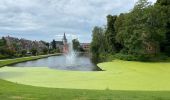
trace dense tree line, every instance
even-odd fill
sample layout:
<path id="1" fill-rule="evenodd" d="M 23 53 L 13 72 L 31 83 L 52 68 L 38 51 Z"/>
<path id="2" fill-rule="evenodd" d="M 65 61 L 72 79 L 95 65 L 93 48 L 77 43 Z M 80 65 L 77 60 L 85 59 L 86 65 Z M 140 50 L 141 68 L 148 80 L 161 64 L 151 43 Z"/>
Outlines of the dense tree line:
<path id="1" fill-rule="evenodd" d="M 107 58 L 109 54 L 110 55 L 128 60 L 147 60 L 150 58 L 155 58 L 155 56 L 162 55 L 169 55 L 170 57 L 170 0 L 158 0 L 154 5 L 150 5 L 152 4 L 146 0 L 139 0 L 135 5 L 133 9 L 128 13 L 122 13 L 118 16 L 113 15 L 115 16 L 109 15 L 107 17 L 107 23 L 106 28 L 99 27 L 95 27 L 93 30 L 93 39 L 91 45 L 91 50 L 94 58 L 101 58 L 99 59 Z"/>

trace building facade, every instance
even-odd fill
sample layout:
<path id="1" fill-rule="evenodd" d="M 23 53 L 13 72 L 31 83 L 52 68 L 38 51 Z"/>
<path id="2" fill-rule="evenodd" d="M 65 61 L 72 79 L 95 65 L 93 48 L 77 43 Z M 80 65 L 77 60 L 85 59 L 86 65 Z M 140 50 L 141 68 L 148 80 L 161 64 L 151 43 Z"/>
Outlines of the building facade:
<path id="1" fill-rule="evenodd" d="M 21 38 L 21 39 L 13 37 L 8 36 L 6 37 L 2 37 L 5 39 L 6 43 L 6 48 L 9 48 L 7 49 L 12 50 L 19 54 L 20 53 L 24 50 L 28 53 L 26 54 L 31 53 L 32 48 L 33 49 L 36 49 L 38 53 L 43 53 L 44 48 L 45 49 L 48 49 L 48 46 L 42 41 L 35 41 L 37 40 L 33 41 L 29 40 Z"/>
<path id="2" fill-rule="evenodd" d="M 85 52 L 89 52 L 90 50 L 90 43 L 80 43 L 80 45 Z"/>

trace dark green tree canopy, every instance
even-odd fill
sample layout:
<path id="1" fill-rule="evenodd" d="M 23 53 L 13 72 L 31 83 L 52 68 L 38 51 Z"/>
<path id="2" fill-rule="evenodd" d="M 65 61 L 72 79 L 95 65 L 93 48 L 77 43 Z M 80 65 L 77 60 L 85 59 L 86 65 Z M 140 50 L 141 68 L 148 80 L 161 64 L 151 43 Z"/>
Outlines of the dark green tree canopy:
<path id="1" fill-rule="evenodd" d="M 80 51 L 81 50 L 80 41 L 79 43 L 78 39 L 73 39 L 72 41 L 73 45 L 73 49 L 76 51 Z"/>
<path id="2" fill-rule="evenodd" d="M 157 2 L 155 3 L 162 5 L 166 5 L 164 6 L 170 5 L 170 0 L 157 0 Z"/>
<path id="3" fill-rule="evenodd" d="M 152 57 L 161 54 L 169 55 L 170 57 L 170 0 L 157 0 L 157 1 L 154 5 L 146 0 L 139 0 L 135 5 L 133 9 L 128 13 L 123 13 L 118 16 L 114 16 L 110 15 L 107 16 L 107 24 L 105 29 L 104 30 L 104 35 L 101 35 L 105 38 L 102 40 L 106 42 L 105 43 L 104 46 L 101 46 L 100 41 L 93 40 L 92 43 L 95 41 L 96 43 L 94 44 L 96 44 L 95 48 L 92 48 L 93 52 L 97 52 L 98 54 L 99 55 L 104 53 L 100 51 L 106 51 L 105 52 L 105 53 L 114 55 L 114 54 L 118 53 L 131 55 L 136 56 L 147 56 Z M 93 39 L 94 39 L 100 36 L 97 35 L 93 35 Z M 103 50 L 99 51 L 101 47 L 105 47 L 104 48 Z"/>

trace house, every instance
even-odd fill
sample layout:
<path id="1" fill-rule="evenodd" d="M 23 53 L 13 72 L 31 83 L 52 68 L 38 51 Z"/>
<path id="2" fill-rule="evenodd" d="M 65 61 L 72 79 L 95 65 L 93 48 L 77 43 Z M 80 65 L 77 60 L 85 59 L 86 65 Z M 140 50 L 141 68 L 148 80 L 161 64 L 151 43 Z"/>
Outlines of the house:
<path id="1" fill-rule="evenodd" d="M 90 50 L 90 43 L 80 43 L 80 45 L 84 51 L 89 52 Z"/>

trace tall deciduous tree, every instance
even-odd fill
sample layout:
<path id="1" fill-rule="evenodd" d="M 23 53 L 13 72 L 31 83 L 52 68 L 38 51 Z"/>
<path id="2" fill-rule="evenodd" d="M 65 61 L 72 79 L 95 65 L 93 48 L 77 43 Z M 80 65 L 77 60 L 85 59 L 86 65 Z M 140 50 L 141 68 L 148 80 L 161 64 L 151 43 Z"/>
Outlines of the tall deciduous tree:
<path id="1" fill-rule="evenodd" d="M 115 53 L 117 51 L 116 48 L 116 39 L 115 38 L 116 34 L 114 26 L 117 16 L 108 15 L 107 18 L 107 25 L 105 35 L 106 42 L 107 48 L 107 52 L 110 53 Z"/>
<path id="2" fill-rule="evenodd" d="M 105 31 L 104 29 L 104 34 L 96 34 L 99 33 L 103 33 L 98 30 L 102 30 L 97 27 L 93 30 L 93 32 L 92 51 L 93 49 L 92 53 L 99 55 L 103 53 L 103 52 L 111 54 L 113 54 L 117 52 L 129 54 L 140 58 L 139 55 L 144 58 L 149 56 L 150 57 L 158 54 L 161 52 L 170 55 L 170 0 L 157 0 L 156 4 L 152 5 L 151 4 L 151 3 L 146 0 L 139 0 L 135 5 L 133 9 L 128 13 L 120 14 L 117 18 L 117 16 L 108 15 L 107 18 L 107 26 Z M 100 43 L 101 40 L 106 42 L 103 45 L 103 42 Z M 119 43 L 122 45 L 117 46 L 117 43 Z"/>
<path id="3" fill-rule="evenodd" d="M 73 39 L 72 41 L 73 45 L 73 49 L 76 51 L 80 51 L 81 48 L 80 43 L 78 40 L 79 39 Z"/>
<path id="4" fill-rule="evenodd" d="M 165 41 L 161 43 L 161 48 L 162 52 L 164 52 L 168 55 L 170 56 L 170 0 L 157 0 L 155 7 L 158 11 L 159 10 L 158 16 L 159 16 L 160 19 L 161 17 L 161 21 L 158 22 L 162 22 L 160 28 L 161 28 L 165 31 L 163 31 L 165 34 Z"/>
<path id="5" fill-rule="evenodd" d="M 139 0 L 136 4 L 133 10 L 129 13 L 125 14 L 121 14 L 117 19 L 118 19 L 115 24 L 116 32 L 117 32 L 116 39 L 116 40 L 122 44 L 123 44 L 124 48 L 127 49 L 128 53 L 133 54 L 155 54 L 159 53 L 159 44 L 164 38 L 163 30 L 160 27 L 159 29 L 161 20 L 158 15 L 160 13 L 158 13 L 159 11 L 157 10 L 152 6 L 150 4 L 147 0 Z"/>
<path id="6" fill-rule="evenodd" d="M 100 27 L 96 27 L 98 26 L 94 27 L 93 31 L 91 32 L 93 33 L 92 36 L 93 37 L 90 48 L 92 53 L 93 59 L 94 57 L 97 61 L 98 59 L 100 55 L 100 54 L 105 53 L 105 47 L 103 46 L 105 46 L 104 42 L 105 44 L 104 35 L 104 29 Z"/>

